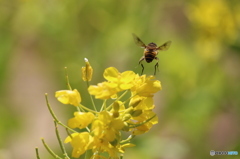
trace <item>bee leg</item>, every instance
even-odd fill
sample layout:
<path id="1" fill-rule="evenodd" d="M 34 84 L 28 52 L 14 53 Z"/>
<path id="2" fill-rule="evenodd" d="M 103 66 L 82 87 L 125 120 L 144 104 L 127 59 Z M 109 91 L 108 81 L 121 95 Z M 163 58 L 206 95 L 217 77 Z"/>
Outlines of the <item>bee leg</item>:
<path id="1" fill-rule="evenodd" d="M 144 55 L 139 61 L 139 64 L 141 64 L 142 68 L 141 76 L 143 74 L 144 68 L 143 64 L 141 62 L 145 59 Z"/>
<path id="2" fill-rule="evenodd" d="M 159 58 L 157 57 L 156 57 L 153 59 L 157 60 L 157 64 L 156 62 L 155 67 L 154 75 L 156 75 L 156 69 L 159 71 L 158 65 L 159 66 L 158 62 L 159 62 Z"/>
<path id="3" fill-rule="evenodd" d="M 141 62 L 142 69 L 141 76 L 143 74 L 144 68 L 143 64 Z"/>

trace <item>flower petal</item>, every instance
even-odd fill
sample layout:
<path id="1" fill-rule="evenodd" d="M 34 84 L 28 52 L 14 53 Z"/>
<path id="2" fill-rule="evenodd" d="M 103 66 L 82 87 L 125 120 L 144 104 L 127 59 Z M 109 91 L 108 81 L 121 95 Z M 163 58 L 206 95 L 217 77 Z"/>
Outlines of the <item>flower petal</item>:
<path id="1" fill-rule="evenodd" d="M 110 68 L 105 69 L 104 74 L 103 73 L 104 78 L 108 80 L 109 81 L 117 81 L 118 80 L 119 72 L 116 68 L 112 67 L 108 67 Z"/>

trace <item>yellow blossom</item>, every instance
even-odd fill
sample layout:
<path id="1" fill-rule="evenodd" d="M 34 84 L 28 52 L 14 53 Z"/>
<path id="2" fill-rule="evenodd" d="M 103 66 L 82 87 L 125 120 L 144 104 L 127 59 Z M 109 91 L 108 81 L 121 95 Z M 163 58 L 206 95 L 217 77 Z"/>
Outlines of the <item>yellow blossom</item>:
<path id="1" fill-rule="evenodd" d="M 120 144 L 118 143 L 114 146 L 107 141 L 103 139 L 99 139 L 98 137 L 94 137 L 93 142 L 93 151 L 102 152 L 107 152 L 111 158 L 115 159 L 119 159 L 119 157 L 118 157 L 120 153 L 124 153 L 125 151 L 124 149 L 128 147 L 132 147 L 136 145 L 129 143 L 124 144 Z M 94 156 L 95 158 L 95 155 Z M 96 156 L 97 158 L 97 155 Z"/>
<path id="2" fill-rule="evenodd" d="M 103 101 L 102 107 L 96 107 L 91 95 L 90 97 L 94 110 L 92 110 L 87 106 L 80 104 L 81 100 L 80 94 L 76 89 L 72 90 L 62 90 L 56 92 L 55 96 L 62 104 L 70 104 L 78 107 L 76 112 L 74 112 L 74 116 L 68 120 L 68 126 L 64 125 L 68 130 L 74 132 L 66 138 L 64 142 L 66 143 L 70 143 L 73 149 L 72 152 L 72 157 L 79 158 L 88 150 L 90 150 L 94 153 L 88 158 L 104 158 L 101 153 L 108 154 L 107 158 L 115 159 L 119 159 L 120 155 L 125 152 L 125 148 L 135 146 L 129 142 L 135 135 L 139 135 L 145 133 L 150 130 L 153 125 L 158 123 L 158 119 L 156 115 L 152 110 L 155 106 L 153 100 L 153 95 L 161 89 L 161 83 L 152 76 L 145 76 L 147 75 L 140 76 L 132 71 L 125 71 L 121 73 L 114 67 L 110 67 L 104 70 L 103 76 L 107 80 L 95 85 L 89 85 L 89 81 L 91 80 L 93 70 L 86 58 L 85 60 L 86 66 L 82 68 L 82 77 L 84 81 L 87 81 L 88 93 L 98 99 L 102 99 Z M 123 140 L 123 131 L 132 133 L 129 137 Z M 78 132 L 73 128 L 79 128 Z M 56 116 L 53 115 L 54 119 L 57 120 Z M 71 89 L 69 82 L 68 83 L 69 89 Z M 55 122 L 60 124 L 60 121 Z M 113 99 L 114 97 L 118 98 Z"/>
<path id="3" fill-rule="evenodd" d="M 77 128 L 82 129 L 86 127 L 92 122 L 95 117 L 93 113 L 89 112 L 85 113 L 86 112 L 75 112 L 74 115 L 75 117 L 68 120 L 68 125 L 70 128 L 74 128 L 79 127 Z"/>
<path id="4" fill-rule="evenodd" d="M 120 150 L 116 147 L 118 146 L 113 146 L 107 141 L 103 139 L 99 139 L 98 137 L 94 137 L 93 142 L 93 151 L 96 152 L 107 152 L 109 155 L 111 157 L 115 159 L 115 158 L 117 159 L 118 157 L 118 153 L 120 153 Z M 98 157 L 94 155 L 94 159 L 96 157 Z"/>
<path id="5" fill-rule="evenodd" d="M 119 72 L 116 68 L 112 67 L 108 67 L 110 68 L 105 69 L 104 74 L 103 73 L 105 80 L 106 78 L 109 82 L 114 83 L 118 85 L 118 91 L 127 90 L 125 89 L 130 89 L 133 85 L 134 84 L 133 81 L 135 77 L 135 73 L 132 71 L 126 71 L 122 73 L 119 73 Z"/>
<path id="6" fill-rule="evenodd" d="M 72 155 L 72 157 L 77 158 L 81 157 L 79 156 L 86 152 L 86 150 L 90 149 L 92 145 L 91 144 L 93 140 L 92 136 L 87 132 L 83 132 L 81 133 L 74 133 L 67 137 L 64 142 L 66 143 L 70 142 L 73 148 Z"/>
<path id="7" fill-rule="evenodd" d="M 193 3 L 189 3 L 186 7 L 186 15 L 189 19 L 190 24 L 195 28 L 195 36 L 198 37 L 194 42 L 196 51 L 195 52 L 199 54 L 202 59 L 209 61 L 216 60 L 220 58 L 222 53 L 226 46 L 234 44 L 239 36 L 239 25 L 236 20 L 238 19 L 237 14 L 239 13 L 239 9 L 237 9 L 237 12 L 234 12 L 234 7 L 229 7 L 230 1 L 224 0 L 211 0 L 213 1 L 205 0 L 198 0 Z"/>
<path id="8" fill-rule="evenodd" d="M 100 99 L 108 99 L 115 95 L 117 92 L 117 88 L 116 90 L 117 85 L 113 83 L 103 82 L 101 83 L 100 83 L 97 85 L 93 85 L 89 86 L 88 90 L 91 95 L 95 95 L 95 98 Z"/>
<path id="9" fill-rule="evenodd" d="M 58 100 L 59 101 L 64 104 L 70 104 L 75 106 L 79 106 L 79 105 L 81 101 L 81 97 L 79 92 L 75 89 L 73 91 L 71 90 L 65 90 L 57 91 L 55 94 L 55 96 Z"/>
<path id="10" fill-rule="evenodd" d="M 91 128 L 94 133 L 94 135 L 105 140 L 110 141 L 112 141 L 117 138 L 116 137 L 120 129 L 121 130 L 124 126 L 124 125 L 123 121 L 117 118 L 114 118 L 110 113 L 106 111 L 103 111 L 99 113 L 98 117 L 99 118 L 92 123 L 92 128 Z"/>
<path id="11" fill-rule="evenodd" d="M 148 132 L 152 126 L 158 123 L 158 118 L 155 113 L 150 110 L 146 110 L 148 111 L 145 111 L 140 115 L 136 117 L 133 117 L 133 119 L 132 123 L 137 124 L 141 123 L 154 116 L 155 116 L 154 118 L 147 122 L 138 126 L 135 128 L 133 130 L 132 134 L 134 135 L 138 135 Z"/>
<path id="12" fill-rule="evenodd" d="M 154 76 L 150 76 L 146 77 L 146 75 L 143 75 L 139 77 L 137 74 L 134 82 L 135 83 L 134 87 L 131 88 L 133 94 L 135 94 L 148 97 L 149 96 L 153 96 L 153 94 L 161 90 L 162 89 L 161 84 L 159 80 L 154 80 L 155 77 Z"/>
<path id="13" fill-rule="evenodd" d="M 153 101 L 153 97 L 149 97 L 139 96 L 137 95 L 133 97 L 130 101 L 129 106 L 133 106 L 135 104 L 134 108 L 137 109 L 141 109 L 146 110 L 153 109 L 154 107 Z"/>
<path id="14" fill-rule="evenodd" d="M 110 68 L 105 69 L 104 74 L 104 78 L 108 80 L 108 81 L 100 83 L 97 85 L 91 85 L 88 89 L 88 90 L 91 95 L 95 95 L 95 98 L 100 99 L 108 99 L 112 97 L 116 97 L 116 93 L 121 91 L 129 89 L 134 86 L 134 82 L 135 74 L 133 71 L 126 71 L 122 73 L 119 73 L 119 72 L 116 68 L 112 67 L 108 67 Z"/>

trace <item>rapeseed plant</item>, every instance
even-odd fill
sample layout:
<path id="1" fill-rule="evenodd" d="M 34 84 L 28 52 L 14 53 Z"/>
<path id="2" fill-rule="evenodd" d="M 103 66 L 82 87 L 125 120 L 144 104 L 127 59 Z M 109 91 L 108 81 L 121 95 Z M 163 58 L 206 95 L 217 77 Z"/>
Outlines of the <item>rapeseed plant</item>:
<path id="1" fill-rule="evenodd" d="M 93 109 L 91 109 L 87 106 L 82 105 L 81 102 L 85 100 L 81 98 L 81 95 L 77 89 L 72 89 L 68 80 L 68 75 L 67 80 L 68 89 L 56 91 L 55 96 L 60 103 L 75 106 L 77 110 L 73 113 L 73 117 L 69 119 L 66 125 L 59 121 L 52 109 L 49 103 L 46 95 L 47 106 L 54 119 L 56 127 L 56 133 L 65 159 L 69 159 L 70 158 L 67 153 L 58 132 L 57 126 L 60 125 L 66 128 L 68 136 L 65 138 L 64 143 L 70 143 L 72 147 L 72 152 L 71 156 L 74 158 L 78 158 L 85 154 L 85 159 L 96 159 L 105 158 L 107 152 L 109 159 L 117 159 L 122 158 L 126 148 L 136 146 L 131 143 L 131 139 L 141 134 L 148 132 L 152 127 L 154 125 L 158 123 L 158 119 L 156 115 L 153 111 L 154 106 L 153 97 L 155 93 L 161 90 L 161 85 L 160 81 L 156 80 L 154 76 L 148 76 L 144 75 L 140 76 L 132 71 L 127 71 L 120 73 L 116 68 L 112 67 L 106 68 L 103 75 L 106 80 L 96 85 L 90 85 L 89 82 L 91 81 L 93 73 L 93 69 L 87 59 L 85 59 L 86 66 L 82 68 L 82 77 L 83 81 L 86 81 L 88 88 L 87 92 L 90 96 L 91 102 L 92 100 Z M 44 145 L 53 157 L 60 159 L 60 157 L 53 152 L 45 142 L 43 138 L 42 140 Z M 102 100 L 102 106 L 97 106 L 95 105 L 93 97 Z M 126 132 L 130 135 L 124 140 L 122 134 Z M 41 158 L 39 156 L 38 149 L 36 149 L 37 158 Z M 122 98 L 127 96 L 127 100 L 122 100 L 126 98 Z"/>

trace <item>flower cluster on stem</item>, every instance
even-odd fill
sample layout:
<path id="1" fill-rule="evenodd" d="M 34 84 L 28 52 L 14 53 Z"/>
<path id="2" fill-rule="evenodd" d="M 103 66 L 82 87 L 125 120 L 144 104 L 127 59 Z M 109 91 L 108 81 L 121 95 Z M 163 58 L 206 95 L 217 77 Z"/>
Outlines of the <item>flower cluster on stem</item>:
<path id="1" fill-rule="evenodd" d="M 112 67 L 105 69 L 103 75 L 106 80 L 96 85 L 91 85 L 88 83 L 92 80 L 93 70 L 87 59 L 85 58 L 86 66 L 82 68 L 82 79 L 87 82 L 88 90 L 92 103 L 87 105 L 83 105 L 81 95 L 77 89 L 72 89 L 68 81 L 69 90 L 60 90 L 56 92 L 55 97 L 63 104 L 73 105 L 77 108 L 73 115 L 73 117 L 68 120 L 67 125 L 62 124 L 52 112 L 52 114 L 56 123 L 66 127 L 68 131 L 68 135 L 63 142 L 70 143 L 73 149 L 71 157 L 78 158 L 82 155 L 89 156 L 89 159 L 97 159 L 104 158 L 105 154 L 108 153 L 108 158 L 115 159 L 122 158 L 126 148 L 136 146 L 131 143 L 131 139 L 136 136 L 147 132 L 151 129 L 153 125 L 158 123 L 158 119 L 156 115 L 153 111 L 154 106 L 153 97 L 155 93 L 161 90 L 161 85 L 160 81 L 156 80 L 154 76 L 148 76 L 144 75 L 140 76 L 132 71 L 127 71 L 120 73 L 116 68 Z M 102 106 L 96 106 L 94 102 L 95 99 L 102 100 Z M 123 137 L 123 132 L 130 136 L 125 139 Z M 91 106 L 94 109 L 90 109 Z M 50 112 L 52 111 L 50 107 Z"/>

